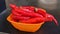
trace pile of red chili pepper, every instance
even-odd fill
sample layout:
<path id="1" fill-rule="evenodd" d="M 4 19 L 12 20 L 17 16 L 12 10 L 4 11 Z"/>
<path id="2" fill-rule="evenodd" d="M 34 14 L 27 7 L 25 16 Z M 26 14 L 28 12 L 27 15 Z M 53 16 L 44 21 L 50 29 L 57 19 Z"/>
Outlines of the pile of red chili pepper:
<path id="1" fill-rule="evenodd" d="M 32 6 L 21 6 L 19 7 L 15 5 L 11 4 L 10 3 L 10 7 L 12 8 L 11 12 L 12 10 L 12 19 L 15 19 L 13 20 L 18 21 L 24 23 L 29 23 L 33 24 L 38 23 L 49 21 L 54 21 L 57 26 L 58 24 L 58 23 L 56 19 L 50 14 L 49 14 L 44 10 L 43 10 L 40 8 L 36 8 Z"/>

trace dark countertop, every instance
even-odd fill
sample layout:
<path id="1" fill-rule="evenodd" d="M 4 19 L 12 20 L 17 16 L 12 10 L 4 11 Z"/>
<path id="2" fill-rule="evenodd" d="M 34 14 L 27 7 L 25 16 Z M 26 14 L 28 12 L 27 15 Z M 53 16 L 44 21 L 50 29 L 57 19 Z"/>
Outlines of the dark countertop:
<path id="1" fill-rule="evenodd" d="M 9 34 L 60 34 L 60 15 L 59 17 L 60 13 L 60 10 L 58 9 L 50 11 L 48 10 L 46 11 L 54 15 L 57 20 L 58 20 L 59 26 L 57 26 L 53 23 L 55 22 L 47 22 L 44 24 L 43 25 L 37 32 L 32 33 L 20 31 L 14 28 L 6 19 L 9 14 L 10 14 L 10 10 L 8 9 L 7 9 L 1 13 L 0 14 L 0 32 L 8 33 Z"/>

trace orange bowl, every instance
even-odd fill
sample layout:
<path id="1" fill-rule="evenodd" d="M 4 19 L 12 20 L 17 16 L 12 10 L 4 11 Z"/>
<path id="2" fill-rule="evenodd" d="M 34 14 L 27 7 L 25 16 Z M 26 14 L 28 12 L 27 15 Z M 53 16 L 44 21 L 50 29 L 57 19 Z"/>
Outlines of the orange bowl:
<path id="1" fill-rule="evenodd" d="M 44 23 L 44 22 L 37 24 L 32 24 L 20 23 L 19 21 L 19 23 L 12 20 L 11 16 L 10 14 L 7 18 L 7 19 L 12 25 L 12 26 L 21 31 L 32 32 L 36 32 L 40 27 L 41 29 L 41 27 Z"/>

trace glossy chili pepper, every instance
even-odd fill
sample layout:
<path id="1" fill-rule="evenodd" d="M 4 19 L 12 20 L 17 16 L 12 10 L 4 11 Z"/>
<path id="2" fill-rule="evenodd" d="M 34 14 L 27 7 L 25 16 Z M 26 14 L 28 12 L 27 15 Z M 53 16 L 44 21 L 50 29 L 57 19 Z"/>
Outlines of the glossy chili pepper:
<path id="1" fill-rule="evenodd" d="M 34 10 L 32 10 L 22 7 L 20 7 L 20 10 L 24 10 L 26 12 L 34 12 Z"/>
<path id="2" fill-rule="evenodd" d="M 44 16 L 45 18 L 46 16 L 46 11 L 39 8 L 35 8 L 35 12 L 36 12 Z"/>
<path id="3" fill-rule="evenodd" d="M 22 19 L 23 20 L 29 19 L 28 21 L 24 21 L 24 22 L 29 22 L 29 23 L 36 22 L 38 19 L 36 18 L 35 19 L 30 19 L 26 17 L 19 16 L 19 14 L 17 14 L 17 12 L 13 12 L 14 15 L 17 15 L 14 18 L 16 19 L 20 19 L 20 20 Z M 39 19 L 39 22 L 41 22 L 44 21 L 39 17 L 40 19 Z M 18 17 L 19 16 L 19 17 Z"/>
<path id="4" fill-rule="evenodd" d="M 17 12 L 14 12 L 12 11 L 13 14 L 16 15 L 15 19 L 25 19 L 25 20 L 30 18 L 27 17 L 22 17 L 21 14 L 17 14 Z M 33 21 L 33 18 L 32 21 L 34 22 L 36 21 Z M 18 16 L 19 16 L 19 17 L 18 18 Z"/>
<path id="5" fill-rule="evenodd" d="M 10 4 L 10 7 L 13 9 L 17 9 L 18 7 L 16 5 L 12 4 Z"/>
<path id="6" fill-rule="evenodd" d="M 58 25 L 58 23 L 56 19 L 55 19 L 53 15 L 47 13 L 47 17 L 46 21 L 54 21 L 55 24 Z"/>
<path id="7" fill-rule="evenodd" d="M 37 18 L 32 18 L 27 20 L 23 20 L 20 22 L 27 23 L 31 23 L 32 24 L 44 22 L 46 20 L 44 18 L 36 17 Z"/>
<path id="8" fill-rule="evenodd" d="M 40 23 L 40 22 L 45 22 L 45 21 L 54 21 L 57 26 L 58 24 L 57 20 L 53 16 L 44 11 L 45 11 L 39 8 L 36 9 L 34 9 L 35 7 L 30 7 L 30 6 L 28 6 L 26 7 L 26 6 L 22 6 L 18 8 L 16 5 L 12 5 L 11 3 L 10 6 L 12 9 L 13 18 L 21 21 L 21 22 L 23 22 L 23 23 L 32 23 L 33 24 L 33 23 L 36 23 L 39 22 Z M 23 19 L 21 20 L 21 19 Z M 35 11 L 34 11 L 35 10 Z M 27 20 L 26 20 L 27 19 Z"/>
<path id="9" fill-rule="evenodd" d="M 16 16 L 21 16 L 23 14 L 18 13 L 16 10 L 12 10 L 12 14 Z"/>
<path id="10" fill-rule="evenodd" d="M 18 8 L 14 7 L 16 5 L 11 5 L 12 8 L 14 8 L 14 10 L 12 10 L 12 14 L 15 15 L 14 18 L 14 19 L 18 20 L 19 19 L 25 19 L 25 20 L 29 18 L 27 17 L 20 16 L 22 15 L 17 13 Z"/>
<path id="11" fill-rule="evenodd" d="M 31 17 L 21 16 L 23 15 L 18 13 L 14 10 L 12 10 L 12 12 L 14 19 L 22 19 L 20 20 L 24 19 L 25 20 L 30 18 Z"/>
<path id="12" fill-rule="evenodd" d="M 15 11 L 12 11 L 14 14 L 21 14 L 25 16 L 37 17 L 43 17 L 43 16 L 37 13 L 27 12 L 26 12 L 23 10 L 19 10 Z M 17 13 L 17 12 L 18 12 L 19 13 Z"/>
<path id="13" fill-rule="evenodd" d="M 20 16 L 13 16 L 14 19 L 22 20 L 26 20 L 30 19 L 30 17 Z"/>
<path id="14" fill-rule="evenodd" d="M 42 16 L 46 17 L 46 21 L 53 21 L 54 19 L 55 24 L 58 25 L 58 24 L 57 20 L 53 17 L 55 16 L 49 15 L 51 14 L 46 13 L 46 11 L 41 10 L 43 9 L 37 8 L 36 8 L 38 13 L 44 15 Z"/>
<path id="15" fill-rule="evenodd" d="M 14 5 L 9 5 L 13 8 L 14 8 L 15 11 L 21 13 L 26 16 L 33 16 L 31 17 L 39 16 L 37 17 L 41 16 L 39 17 L 43 16 L 36 13 L 31 13 L 33 12 L 30 13 L 26 13 L 30 11 L 25 12 L 26 10 L 27 9 L 23 10 L 24 9 L 18 10 L 18 8 L 13 6 L 16 6 Z M 17 13 L 16 12 L 16 14 L 17 14 Z"/>
<path id="16" fill-rule="evenodd" d="M 11 4 L 10 6 L 13 8 L 14 8 L 15 11 L 22 14 L 26 16 L 30 16 L 34 17 L 39 16 L 37 17 L 41 16 L 39 17 L 43 16 L 36 13 L 31 13 L 33 12 L 29 13 L 26 13 L 30 11 L 24 12 L 27 10 L 20 9 L 20 11 L 18 7 L 13 7 L 16 6 Z M 17 14 L 17 13 L 16 12 L 16 14 Z"/>
<path id="17" fill-rule="evenodd" d="M 23 8 L 28 9 L 34 11 L 35 7 L 31 6 L 20 6 L 20 8 Z"/>

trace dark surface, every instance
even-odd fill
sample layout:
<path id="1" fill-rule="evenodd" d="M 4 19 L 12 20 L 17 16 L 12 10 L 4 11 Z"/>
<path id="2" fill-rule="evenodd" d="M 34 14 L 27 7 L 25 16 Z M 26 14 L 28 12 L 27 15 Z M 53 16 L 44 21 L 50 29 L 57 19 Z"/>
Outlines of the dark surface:
<path id="1" fill-rule="evenodd" d="M 6 9 L 5 2 L 5 0 L 0 0 L 0 13 L 4 10 Z"/>
<path id="2" fill-rule="evenodd" d="M 46 22 L 38 31 L 33 33 L 25 32 L 20 31 L 14 28 L 6 19 L 9 14 L 10 14 L 10 10 L 8 9 L 7 9 L 1 13 L 0 16 L 0 32 L 3 32 L 11 34 L 60 34 L 60 15 L 59 17 L 60 13 L 60 10 L 58 9 L 50 11 L 47 10 L 47 12 L 48 12 L 55 16 L 56 19 L 58 20 L 59 26 L 57 26 L 53 23 L 55 22 Z"/>

